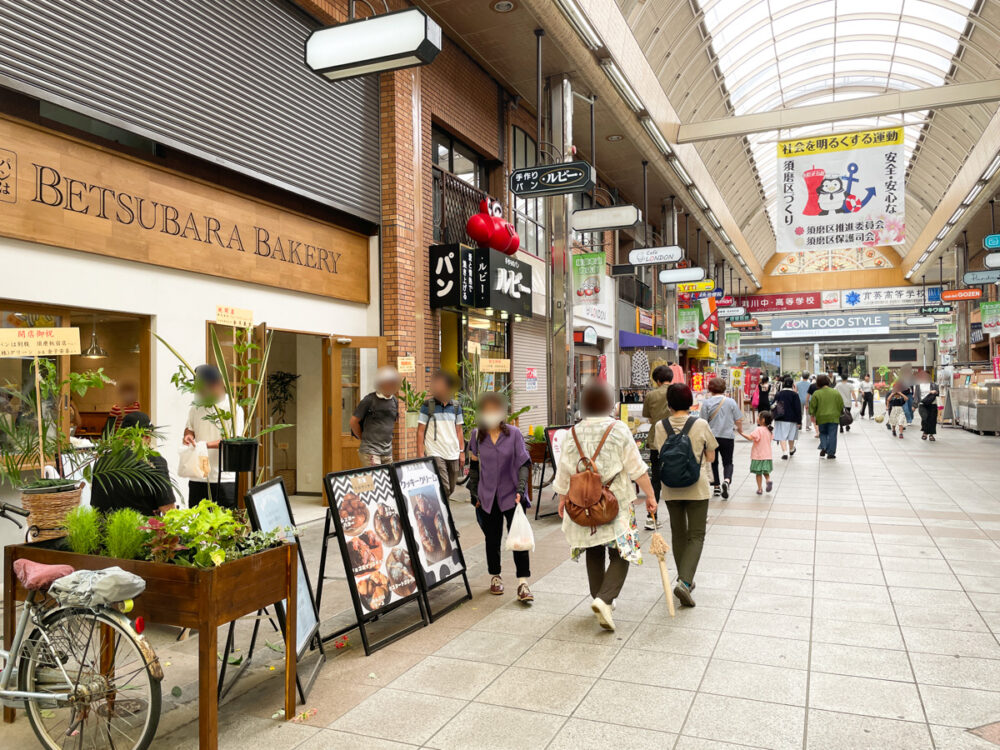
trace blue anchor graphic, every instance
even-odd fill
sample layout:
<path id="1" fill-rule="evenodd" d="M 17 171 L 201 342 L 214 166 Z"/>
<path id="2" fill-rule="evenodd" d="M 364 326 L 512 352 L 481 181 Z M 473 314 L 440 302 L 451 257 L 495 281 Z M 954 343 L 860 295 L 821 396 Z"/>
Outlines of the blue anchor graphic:
<path id="1" fill-rule="evenodd" d="M 858 165 L 852 162 L 848 166 L 847 170 L 848 174 L 844 181 L 846 183 L 845 190 L 845 200 L 838 212 L 839 213 L 850 213 L 851 211 L 847 206 L 847 197 L 852 194 L 852 185 L 860 180 L 854 176 L 858 170 Z M 864 198 L 857 207 L 859 209 L 864 207 L 876 194 L 876 189 L 873 187 L 868 187 Z"/>

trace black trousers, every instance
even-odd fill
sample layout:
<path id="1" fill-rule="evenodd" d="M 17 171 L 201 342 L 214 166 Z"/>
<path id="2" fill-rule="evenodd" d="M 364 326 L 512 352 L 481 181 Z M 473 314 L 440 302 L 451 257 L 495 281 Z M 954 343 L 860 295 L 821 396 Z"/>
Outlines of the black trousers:
<path id="1" fill-rule="evenodd" d="M 874 416 L 873 396 L 874 397 L 873 392 L 862 392 L 862 404 L 859 416 L 863 418 L 867 409 L 870 417 Z"/>
<path id="2" fill-rule="evenodd" d="M 210 499 L 218 505 L 226 508 L 233 509 L 237 508 L 237 486 L 235 482 L 212 483 L 189 481 L 189 491 L 188 495 L 189 507 L 195 507 L 201 500 Z"/>
<path id="3" fill-rule="evenodd" d="M 718 445 L 712 464 L 713 476 L 713 486 L 720 486 L 719 463 L 721 458 L 723 469 L 723 476 L 725 480 L 731 481 L 733 476 L 733 459 L 735 440 L 734 438 L 716 438 Z"/>
<path id="4" fill-rule="evenodd" d="M 650 451 L 651 483 L 657 503 L 660 501 L 661 487 L 661 482 L 659 470 L 659 463 L 658 450 L 652 449 Z"/>
<path id="5" fill-rule="evenodd" d="M 495 499 L 491 510 L 488 514 L 480 506 L 476 508 L 477 520 L 484 533 L 488 570 L 491 575 L 501 575 L 501 544 L 505 520 L 509 530 L 515 511 L 514 507 L 507 511 L 501 511 L 498 503 Z M 516 578 L 530 578 L 530 553 L 526 551 L 513 551 L 516 574 Z"/>

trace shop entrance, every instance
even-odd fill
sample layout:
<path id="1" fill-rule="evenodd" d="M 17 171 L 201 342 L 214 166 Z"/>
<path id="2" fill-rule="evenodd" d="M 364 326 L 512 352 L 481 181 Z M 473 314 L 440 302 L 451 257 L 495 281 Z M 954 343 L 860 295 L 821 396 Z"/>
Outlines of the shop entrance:
<path id="1" fill-rule="evenodd" d="M 839 376 L 860 378 L 868 371 L 867 354 L 863 349 L 857 350 L 851 349 L 823 350 L 821 354 L 822 371 L 828 373 L 835 373 Z"/>
<path id="2" fill-rule="evenodd" d="M 375 369 L 387 363 L 386 340 L 381 337 L 349 337 L 268 327 L 263 322 L 253 329 L 254 342 L 262 349 L 270 333 L 271 347 L 266 373 L 251 372 L 253 379 L 262 377 L 266 385 L 254 417 L 254 432 L 279 423 L 293 426 L 265 435 L 261 441 L 259 463 L 265 479 L 281 476 L 290 495 L 321 498 L 323 477 L 328 473 L 359 467 L 358 441 L 350 432 L 349 420 L 361 398 L 373 389 Z M 224 353 L 228 358 L 232 345 L 232 329 L 216 328 Z"/>

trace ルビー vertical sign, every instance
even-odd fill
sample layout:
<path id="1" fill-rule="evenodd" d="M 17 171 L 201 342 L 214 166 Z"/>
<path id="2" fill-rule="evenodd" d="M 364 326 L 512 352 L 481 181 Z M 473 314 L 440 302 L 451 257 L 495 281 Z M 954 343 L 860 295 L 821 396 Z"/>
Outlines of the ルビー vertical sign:
<path id="1" fill-rule="evenodd" d="M 778 252 L 785 252 L 903 244 L 905 237 L 904 198 L 905 159 L 902 127 L 808 137 L 781 141 L 777 144 L 777 203 L 775 213 L 775 230 Z"/>

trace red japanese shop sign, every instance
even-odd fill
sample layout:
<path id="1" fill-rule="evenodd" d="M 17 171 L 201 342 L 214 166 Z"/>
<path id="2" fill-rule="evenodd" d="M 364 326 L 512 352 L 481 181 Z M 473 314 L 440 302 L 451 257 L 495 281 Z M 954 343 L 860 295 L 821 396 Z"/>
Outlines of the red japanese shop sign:
<path id="1" fill-rule="evenodd" d="M 822 293 L 817 291 L 782 294 L 771 294 L 740 296 L 736 298 L 736 304 L 745 308 L 748 313 L 769 312 L 777 312 L 793 310 L 817 310 L 822 308 Z"/>

